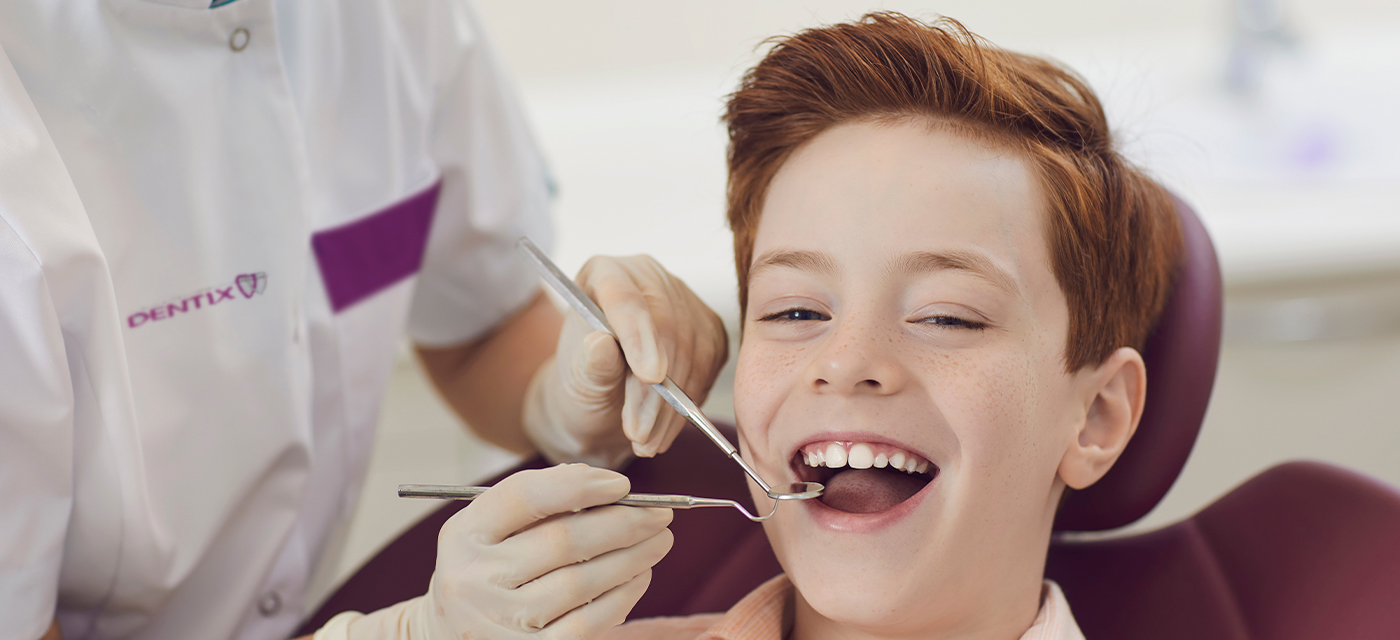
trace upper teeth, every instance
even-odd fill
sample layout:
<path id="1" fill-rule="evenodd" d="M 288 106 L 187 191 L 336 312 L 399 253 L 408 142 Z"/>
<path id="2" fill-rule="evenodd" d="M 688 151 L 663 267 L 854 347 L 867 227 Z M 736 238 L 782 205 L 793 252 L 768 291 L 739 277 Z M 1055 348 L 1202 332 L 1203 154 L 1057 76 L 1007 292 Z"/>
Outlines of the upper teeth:
<path id="1" fill-rule="evenodd" d="M 870 467 L 899 469 L 911 474 L 916 473 L 925 473 L 931 465 L 928 461 L 912 453 L 887 445 L 844 442 L 812 443 L 802 448 L 801 453 L 806 465 L 813 467 L 821 467 L 838 468 L 848 466 L 854 469 L 865 469 Z"/>

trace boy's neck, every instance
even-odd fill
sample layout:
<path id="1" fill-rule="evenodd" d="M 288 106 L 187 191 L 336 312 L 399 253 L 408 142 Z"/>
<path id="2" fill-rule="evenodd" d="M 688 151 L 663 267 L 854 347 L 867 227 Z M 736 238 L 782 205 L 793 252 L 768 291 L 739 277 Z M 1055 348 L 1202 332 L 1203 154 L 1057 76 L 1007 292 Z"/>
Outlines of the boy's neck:
<path id="1" fill-rule="evenodd" d="M 793 600 L 790 604 L 793 623 L 786 640 L 1018 640 L 1031 628 L 1044 603 L 1044 580 L 1036 579 L 1033 583 L 1025 585 L 1008 585 L 975 613 L 953 612 L 946 616 L 916 616 L 906 620 L 875 628 L 859 627 L 826 618 L 810 606 L 796 589 L 793 593 Z M 929 611 L 917 612 L 925 615 L 938 609 L 930 606 Z"/>

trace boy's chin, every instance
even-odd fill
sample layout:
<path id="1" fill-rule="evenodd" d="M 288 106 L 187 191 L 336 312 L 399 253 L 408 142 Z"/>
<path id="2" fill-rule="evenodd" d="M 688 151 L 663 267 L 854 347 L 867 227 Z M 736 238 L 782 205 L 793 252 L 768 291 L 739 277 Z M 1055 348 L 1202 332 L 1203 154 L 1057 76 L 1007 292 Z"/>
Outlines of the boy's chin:
<path id="1" fill-rule="evenodd" d="M 789 578 L 794 582 L 799 598 L 812 613 L 831 623 L 872 631 L 880 630 L 893 631 L 895 627 L 910 625 L 917 626 L 916 620 L 935 619 L 932 611 L 943 598 L 938 597 L 920 580 L 911 580 L 912 576 L 895 576 L 883 575 L 879 572 L 853 572 L 847 564 L 845 575 L 811 575 L 821 573 L 821 569 L 796 575 L 789 571 Z"/>
<path id="2" fill-rule="evenodd" d="M 930 578 L 940 573 L 938 569 L 916 561 L 912 550 L 889 544 L 819 546 L 808 542 L 778 555 L 785 571 L 811 609 L 822 617 L 833 621 L 860 627 L 883 627 L 891 622 L 891 614 L 901 618 L 915 609 L 927 607 L 934 587 Z"/>

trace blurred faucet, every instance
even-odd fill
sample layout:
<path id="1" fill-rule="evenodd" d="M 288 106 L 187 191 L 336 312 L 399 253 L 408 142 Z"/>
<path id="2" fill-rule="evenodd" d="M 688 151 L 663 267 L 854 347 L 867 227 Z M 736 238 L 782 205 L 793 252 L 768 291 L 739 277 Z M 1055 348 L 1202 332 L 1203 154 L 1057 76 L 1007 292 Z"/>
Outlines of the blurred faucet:
<path id="1" fill-rule="evenodd" d="M 1252 94 L 1260 83 L 1270 57 L 1277 53 L 1294 51 L 1298 45 L 1298 37 L 1289 24 L 1284 13 L 1283 0 L 1231 0 L 1231 38 L 1226 69 L 1226 88 L 1235 94 Z"/>

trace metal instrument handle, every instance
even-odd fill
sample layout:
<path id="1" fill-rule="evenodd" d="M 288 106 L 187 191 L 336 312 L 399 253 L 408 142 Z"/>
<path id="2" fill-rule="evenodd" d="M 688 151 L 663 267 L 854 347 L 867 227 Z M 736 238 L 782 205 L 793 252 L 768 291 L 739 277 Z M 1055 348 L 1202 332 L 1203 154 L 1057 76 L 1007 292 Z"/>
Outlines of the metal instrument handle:
<path id="1" fill-rule="evenodd" d="M 612 504 L 635 507 L 654 508 L 685 509 L 701 507 L 738 507 L 737 503 L 732 500 L 699 497 L 684 495 L 668 494 L 630 493 Z M 472 501 L 491 488 L 484 486 L 470 486 L 403 484 L 398 486 L 398 496 L 408 498 L 422 498 Z"/>
<path id="2" fill-rule="evenodd" d="M 527 237 L 522 236 L 517 242 L 517 247 L 553 289 L 595 330 L 617 337 L 602 311 L 574 282 L 559 269 L 537 245 Z"/>
<path id="3" fill-rule="evenodd" d="M 595 330 L 617 337 L 602 311 L 577 285 L 560 270 L 544 252 L 527 237 L 521 237 L 516 244 L 519 249 L 551 287 Z M 708 437 L 729 457 L 739 464 L 745 473 L 767 493 L 772 494 L 772 489 L 742 458 L 737 450 L 708 419 L 689 396 L 668 377 L 662 383 L 652 384 L 651 388 Z"/>
<path id="4" fill-rule="evenodd" d="M 398 496 L 408 498 L 423 498 L 472 501 L 491 487 L 479 486 L 427 485 L 419 484 L 401 484 L 398 488 Z"/>

